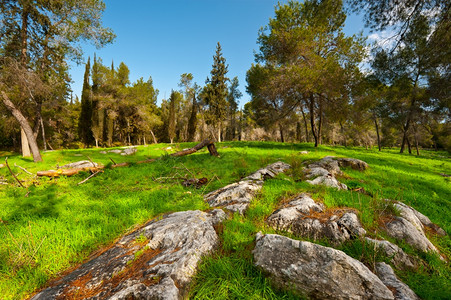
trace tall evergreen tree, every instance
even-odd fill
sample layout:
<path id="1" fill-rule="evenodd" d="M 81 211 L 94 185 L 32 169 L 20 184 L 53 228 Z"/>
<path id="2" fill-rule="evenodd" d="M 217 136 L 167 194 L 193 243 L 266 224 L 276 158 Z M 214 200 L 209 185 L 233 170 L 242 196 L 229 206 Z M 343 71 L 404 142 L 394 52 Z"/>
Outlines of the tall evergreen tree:
<path id="1" fill-rule="evenodd" d="M 220 143 L 221 138 L 223 123 L 227 115 L 227 96 L 228 92 L 227 85 L 228 78 L 226 76 L 228 69 L 225 58 L 223 57 L 222 50 L 220 43 L 218 41 L 216 49 L 216 52 L 213 58 L 213 63 L 211 72 L 211 79 L 207 78 L 204 93 L 205 104 L 208 106 L 207 121 L 217 129 L 218 135 L 218 140 Z"/>
<path id="2" fill-rule="evenodd" d="M 169 101 L 169 113 L 168 136 L 170 140 L 171 144 L 173 143 L 176 135 L 176 125 L 177 120 L 176 119 L 177 111 L 176 111 L 182 98 L 182 94 L 176 91 L 172 90 L 171 93 Z"/>
<path id="3" fill-rule="evenodd" d="M 242 97 L 242 93 L 238 90 L 239 84 L 238 77 L 234 77 L 231 81 L 227 97 L 228 107 L 228 119 L 229 123 L 228 134 L 228 139 L 232 140 L 235 139 L 236 133 L 236 115 L 238 107 L 238 99 Z"/>
<path id="4" fill-rule="evenodd" d="M 79 118 L 78 127 L 78 131 L 79 137 L 83 143 L 88 147 L 92 141 L 92 131 L 91 127 L 92 123 L 92 109 L 91 88 L 89 80 L 90 78 L 90 58 L 88 58 L 88 62 L 86 64 L 84 76 L 82 92 L 81 99 L 81 110 Z"/>

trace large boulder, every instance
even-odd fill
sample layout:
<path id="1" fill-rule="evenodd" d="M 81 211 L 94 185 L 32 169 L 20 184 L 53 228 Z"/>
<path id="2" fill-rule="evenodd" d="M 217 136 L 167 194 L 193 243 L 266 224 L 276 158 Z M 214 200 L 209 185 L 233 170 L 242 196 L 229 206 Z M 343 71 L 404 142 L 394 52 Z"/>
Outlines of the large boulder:
<path id="1" fill-rule="evenodd" d="M 254 197 L 256 193 L 262 189 L 263 182 L 248 180 L 230 184 L 215 191 L 209 193 L 204 196 L 204 201 L 208 202 L 211 207 L 223 207 L 233 212 L 239 211 L 242 215 L 247 209 L 251 201 Z"/>
<path id="2" fill-rule="evenodd" d="M 210 212 L 192 211 L 179 212 L 168 215 L 159 220 L 151 221 L 139 230 L 125 236 L 105 252 L 85 263 L 75 270 L 57 281 L 51 286 L 35 295 L 32 299 L 72 299 L 75 295 L 80 299 L 182 299 L 186 297 L 187 289 L 202 257 L 214 250 L 219 244 L 219 239 L 214 227 L 225 219 L 226 215 L 222 210 L 214 210 Z"/>
<path id="3" fill-rule="evenodd" d="M 351 167 L 362 171 L 368 169 L 368 164 L 365 162 L 357 159 L 349 158 L 338 158 L 331 156 L 326 156 L 320 160 L 313 163 L 308 164 L 307 168 L 304 168 L 304 174 L 307 179 L 310 179 L 305 181 L 313 185 L 324 185 L 328 187 L 347 190 L 348 188 L 345 184 L 341 183 L 337 180 L 335 176 L 343 174 L 340 167 Z"/>
<path id="4" fill-rule="evenodd" d="M 361 160 L 352 158 L 338 158 L 336 159 L 340 167 L 350 167 L 357 170 L 362 171 L 366 170 L 369 166 L 367 163 Z"/>
<path id="5" fill-rule="evenodd" d="M 400 281 L 396 276 L 392 268 L 388 264 L 381 262 L 376 263 L 375 269 L 377 275 L 381 280 L 393 293 L 396 300 L 419 300 L 420 298 L 411 290 L 409 286 Z"/>
<path id="6" fill-rule="evenodd" d="M 290 165 L 282 162 L 276 162 L 258 170 L 250 175 L 244 178 L 240 182 L 230 184 L 224 187 L 209 193 L 204 196 L 204 200 L 212 207 L 222 207 L 230 211 L 242 214 L 247 210 L 256 193 L 262 189 L 263 181 L 267 179 L 272 178 L 290 168 Z"/>
<path id="7" fill-rule="evenodd" d="M 267 218 L 266 223 L 275 229 L 290 232 L 296 236 L 308 238 L 316 240 L 327 239 L 333 243 L 338 244 L 358 236 L 364 236 L 366 232 L 361 225 L 356 214 L 353 210 L 345 209 L 331 210 L 326 212 L 323 204 L 315 202 L 311 197 L 306 194 L 301 194 L 294 199 L 282 208 L 277 210 Z"/>
<path id="8" fill-rule="evenodd" d="M 430 251 L 438 254 L 439 253 L 437 249 L 428 239 L 425 235 L 423 231 L 419 230 L 416 226 L 403 217 L 395 217 L 394 219 L 385 224 L 386 232 L 392 237 L 396 239 L 404 241 L 416 249 L 424 252 L 428 252 Z"/>
<path id="9" fill-rule="evenodd" d="M 277 287 L 290 290 L 298 294 L 314 299 L 394 299 L 392 292 L 383 284 L 381 280 L 359 261 L 352 258 L 341 251 L 304 241 L 299 241 L 278 235 L 272 234 L 263 235 L 259 233 L 256 240 L 256 245 L 253 252 L 255 265 L 268 274 Z"/>
<path id="10" fill-rule="evenodd" d="M 243 177 L 243 181 L 251 180 L 255 180 L 260 181 L 268 179 L 273 178 L 277 175 L 284 172 L 290 168 L 290 165 L 280 161 L 275 163 L 274 163 L 267 166 L 258 170 L 250 175 L 244 178 Z"/>
<path id="11" fill-rule="evenodd" d="M 400 215 L 406 219 L 410 222 L 420 231 L 424 233 L 424 227 L 427 227 L 433 230 L 437 234 L 441 236 L 445 236 L 446 232 L 436 224 L 432 223 L 430 219 L 426 216 L 419 212 L 413 208 L 401 202 L 394 203 L 394 207 L 399 211 Z"/>
<path id="12" fill-rule="evenodd" d="M 339 182 L 334 176 L 330 175 L 324 175 L 316 178 L 312 180 L 307 180 L 305 181 L 313 185 L 323 185 L 329 187 L 335 188 L 339 190 L 346 190 L 349 188 L 344 184 Z"/>
<path id="13" fill-rule="evenodd" d="M 366 241 L 374 246 L 377 251 L 379 251 L 391 259 L 391 261 L 397 268 L 402 269 L 416 269 L 418 265 L 414 258 L 405 253 L 401 248 L 394 244 L 388 241 L 384 240 L 379 240 L 373 239 L 366 237 Z"/>

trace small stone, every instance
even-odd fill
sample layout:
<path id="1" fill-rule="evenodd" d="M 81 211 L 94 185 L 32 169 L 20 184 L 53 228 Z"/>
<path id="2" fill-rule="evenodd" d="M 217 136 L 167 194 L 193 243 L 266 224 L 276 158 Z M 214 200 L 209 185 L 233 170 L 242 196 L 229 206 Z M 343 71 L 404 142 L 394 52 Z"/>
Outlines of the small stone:
<path id="1" fill-rule="evenodd" d="M 300 151 L 299 154 L 304 155 L 306 155 L 310 153 L 307 151 Z"/>
<path id="2" fill-rule="evenodd" d="M 103 154 L 107 154 L 107 152 L 105 151 L 101 151 L 98 153 Z"/>

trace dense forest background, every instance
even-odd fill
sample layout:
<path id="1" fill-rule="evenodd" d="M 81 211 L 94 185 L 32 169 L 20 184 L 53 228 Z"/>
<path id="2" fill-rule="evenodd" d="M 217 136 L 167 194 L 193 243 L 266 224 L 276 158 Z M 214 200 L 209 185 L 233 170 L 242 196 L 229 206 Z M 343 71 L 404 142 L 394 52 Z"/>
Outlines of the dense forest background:
<path id="1" fill-rule="evenodd" d="M 82 61 L 80 43 L 88 41 L 100 46 L 113 42 L 114 33 L 101 25 L 101 13 L 105 7 L 103 1 L 10 1 L 0 3 L 2 23 L 0 33 L 0 148 L 27 152 L 29 146 L 36 162 L 40 160 L 39 150 L 64 148 L 105 147 L 163 142 L 199 141 L 209 137 L 218 140 L 275 140 L 285 142 L 310 142 L 316 144 L 375 147 L 400 147 L 399 151 L 420 154 L 420 148 L 451 149 L 451 39 L 450 2 L 441 0 L 427 1 L 398 1 L 394 8 L 392 1 L 349 0 L 344 2 L 327 0 L 290 1 L 276 6 L 274 15 L 259 33 L 255 62 L 247 72 L 245 87 L 240 87 L 237 77 L 230 74 L 219 41 L 214 55 L 210 75 L 206 80 L 194 78 L 191 73 L 181 74 L 179 86 L 175 87 L 168 98 L 157 103 L 158 90 L 150 76 L 130 83 L 129 68 L 123 63 L 107 65 L 95 55 L 87 60 L 81 99 L 72 96 L 67 60 Z M 346 36 L 343 31 L 346 14 L 352 11 L 363 12 L 367 27 L 376 30 L 390 29 L 393 33 L 389 43 L 368 45 L 364 36 Z M 239 100 L 245 88 L 252 100 L 240 107 Z"/>

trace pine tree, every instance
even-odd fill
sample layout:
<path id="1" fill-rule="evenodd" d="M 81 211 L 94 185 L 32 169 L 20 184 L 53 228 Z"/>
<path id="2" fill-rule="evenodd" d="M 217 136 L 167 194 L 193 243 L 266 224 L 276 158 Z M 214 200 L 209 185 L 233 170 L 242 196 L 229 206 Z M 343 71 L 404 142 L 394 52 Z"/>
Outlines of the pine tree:
<path id="1" fill-rule="evenodd" d="M 208 108 L 207 121 L 211 124 L 218 130 L 218 141 L 221 141 L 222 126 L 227 114 L 227 96 L 228 92 L 227 85 L 228 78 L 226 76 L 228 69 L 228 65 L 226 65 L 226 61 L 222 54 L 222 49 L 219 41 L 216 48 L 216 52 L 213 58 L 213 63 L 211 72 L 211 79 L 207 78 L 206 83 L 207 84 L 204 91 L 204 97 Z"/>
<path id="2" fill-rule="evenodd" d="M 91 91 L 91 87 L 89 82 L 90 74 L 90 58 L 88 58 L 88 62 L 86 64 L 84 76 L 83 86 L 81 98 L 81 109 L 78 128 L 79 137 L 83 143 L 87 146 L 92 142 L 92 108 Z"/>

